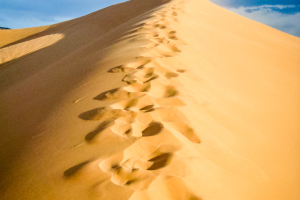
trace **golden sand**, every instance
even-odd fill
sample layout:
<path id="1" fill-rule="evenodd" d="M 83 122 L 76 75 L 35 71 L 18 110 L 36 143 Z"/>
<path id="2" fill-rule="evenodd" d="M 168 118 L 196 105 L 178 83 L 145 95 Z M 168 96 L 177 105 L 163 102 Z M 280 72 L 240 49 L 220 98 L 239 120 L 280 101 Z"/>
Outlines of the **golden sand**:
<path id="1" fill-rule="evenodd" d="M 51 26 L 30 29 L 10 30 L 0 30 L 0 112 L 0 197 L 6 200 L 94 200 L 264 200 L 300 200 L 300 147 L 300 39 L 227 11 L 206 0 L 131 0 L 93 13 L 83 17 Z"/>

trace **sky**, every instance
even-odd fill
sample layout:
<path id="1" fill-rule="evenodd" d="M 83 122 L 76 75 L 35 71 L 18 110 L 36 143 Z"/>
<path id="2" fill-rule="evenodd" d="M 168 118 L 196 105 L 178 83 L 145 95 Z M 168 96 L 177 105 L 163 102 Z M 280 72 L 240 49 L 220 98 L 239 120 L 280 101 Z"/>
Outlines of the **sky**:
<path id="1" fill-rule="evenodd" d="M 56 23 L 68 20 L 82 16 L 98 10 L 116 3 L 124 2 L 126 0 L 0 0 L 0 27 L 7 27 L 15 29 L 47 25 Z M 300 0 L 210 0 L 213 2 L 229 10 L 238 14 L 262 23 L 295 36 L 300 37 Z"/>
<path id="2" fill-rule="evenodd" d="M 213 2 L 231 11 L 243 16 L 259 22 L 267 25 L 277 29 L 295 36 L 300 37 L 300 0 L 210 0 Z"/>

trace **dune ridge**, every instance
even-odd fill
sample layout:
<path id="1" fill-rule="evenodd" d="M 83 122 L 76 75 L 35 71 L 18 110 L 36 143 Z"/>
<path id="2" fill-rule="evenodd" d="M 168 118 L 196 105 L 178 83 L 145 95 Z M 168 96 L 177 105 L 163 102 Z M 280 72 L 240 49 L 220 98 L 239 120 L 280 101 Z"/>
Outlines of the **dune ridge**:
<path id="1" fill-rule="evenodd" d="M 9 200 L 22 199 L 26 200 L 39 199 L 47 200 L 66 199 L 167 200 L 229 200 L 299 199 L 300 176 L 298 168 L 300 161 L 299 145 L 300 97 L 300 67 L 300 39 L 227 11 L 206 0 L 132 0 L 97 11 L 83 17 L 51 26 L 46 30 L 23 37 L 27 30 L 19 30 L 11 38 L 5 39 L 6 46 L 0 49 L 4 62 L 0 66 L 0 137 L 0 197 Z"/>
<path id="2" fill-rule="evenodd" d="M 187 45 L 176 34 L 176 30 L 169 27 L 170 23 L 178 22 L 177 17 L 182 11 L 185 1 L 172 1 L 161 9 L 151 14 L 153 16 L 145 22 L 140 24 L 133 29 L 131 36 L 141 39 L 147 39 L 150 43 L 143 47 L 143 54 L 137 55 L 134 62 L 126 63 L 108 70 L 107 73 L 126 73 L 122 80 L 128 85 L 102 93 L 93 99 L 101 101 L 121 100 L 118 102 L 102 108 L 97 108 L 83 113 L 78 117 L 83 120 L 100 121 L 101 123 L 96 129 L 88 134 L 84 139 L 89 143 L 93 143 L 102 132 L 109 132 L 125 138 L 136 138 L 136 142 L 125 150 L 102 161 L 99 165 L 100 169 L 111 176 L 111 182 L 119 186 L 127 187 L 136 191 L 130 199 L 148 199 L 147 194 L 143 191 L 148 189 L 151 184 L 156 185 L 163 181 L 168 187 L 158 199 L 188 199 L 201 200 L 187 190 L 183 181 L 180 177 L 186 176 L 187 167 L 183 159 L 176 155 L 176 151 L 180 150 L 183 144 L 177 136 L 177 134 L 181 134 L 189 141 L 197 144 L 201 142 L 183 113 L 175 108 L 186 105 L 180 98 L 180 93 L 172 83 L 180 74 L 185 72 L 185 70 L 168 66 L 162 66 L 158 61 L 163 58 L 173 57 L 180 53 L 180 45 Z M 180 190 L 181 195 L 174 195 L 173 192 L 176 189 Z M 178 170 L 171 170 L 174 166 Z M 181 185 L 177 189 L 174 185 Z"/>
<path id="3" fill-rule="evenodd" d="M 99 120 L 104 122 L 93 133 L 99 134 L 107 129 L 121 137 L 128 137 L 141 138 L 118 156 L 114 156 L 103 161 L 99 165 L 102 170 L 111 175 L 111 181 L 115 184 L 128 187 L 138 191 L 147 189 L 152 182 L 159 176 L 164 175 L 166 180 L 174 177 L 179 177 L 183 175 L 180 168 L 178 174 L 175 172 L 168 172 L 169 164 L 174 159 L 180 163 L 180 159 L 176 158 L 176 152 L 182 145 L 175 132 L 169 131 L 165 124 L 172 127 L 193 143 L 200 143 L 200 139 L 195 134 L 192 128 L 188 125 L 188 121 L 180 111 L 175 108 L 179 106 L 185 106 L 184 102 L 180 100 L 180 96 L 175 86 L 172 86 L 172 80 L 178 77 L 185 70 L 179 69 L 175 69 L 170 66 L 162 66 L 158 63 L 160 58 L 169 57 L 173 57 L 180 52 L 178 44 L 180 40 L 176 35 L 176 31 L 168 27 L 168 24 L 177 21 L 176 17 L 181 11 L 185 1 L 173 2 L 169 5 L 152 14 L 151 21 L 142 24 L 135 29 L 134 36 L 145 35 L 148 40 L 152 42 L 145 47 L 144 53 L 136 56 L 136 61 L 132 63 L 127 63 L 113 68 L 108 71 L 110 73 L 118 73 L 131 72 L 121 79 L 129 85 L 106 92 L 99 97 L 94 99 L 105 101 L 122 99 L 120 102 L 113 104 L 108 107 L 96 109 L 84 113 L 79 117 L 85 120 Z M 96 134 L 85 138 L 90 142 L 98 137 Z M 172 180 L 183 185 L 185 184 L 178 178 Z M 134 196 L 130 199 L 141 199 Z M 172 196 L 171 192 L 166 196 Z M 179 197 L 185 199 L 191 197 Z M 164 198 L 174 198 L 164 196 Z"/>

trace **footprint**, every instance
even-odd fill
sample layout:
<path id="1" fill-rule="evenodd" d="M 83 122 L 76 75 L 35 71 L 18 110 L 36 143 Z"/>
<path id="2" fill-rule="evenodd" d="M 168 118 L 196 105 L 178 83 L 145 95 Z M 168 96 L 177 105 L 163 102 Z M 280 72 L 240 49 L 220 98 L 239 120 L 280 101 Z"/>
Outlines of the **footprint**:
<path id="1" fill-rule="evenodd" d="M 142 137 L 142 131 L 148 126 L 143 124 L 142 124 L 138 122 L 135 122 L 131 124 L 131 135 L 134 137 L 138 138 Z"/>
<path id="2" fill-rule="evenodd" d="M 169 49 L 173 52 L 181 52 L 181 51 L 176 45 L 170 44 L 162 44 L 167 48 Z"/>
<path id="3" fill-rule="evenodd" d="M 176 35 L 176 31 L 170 31 L 168 35 L 168 38 L 174 40 L 178 40 L 178 39 Z"/>
<path id="4" fill-rule="evenodd" d="M 164 37 L 160 38 L 162 37 L 155 37 L 157 38 L 153 38 L 150 40 L 156 43 L 160 44 L 164 43 L 162 44 L 167 44 L 170 42 Z"/>
<path id="5" fill-rule="evenodd" d="M 166 29 L 168 27 L 165 25 L 160 25 L 159 28 L 162 29 Z"/>
<path id="6" fill-rule="evenodd" d="M 170 38 L 168 39 L 174 40 L 178 40 L 177 36 L 176 35 L 172 35 L 168 37 Z"/>
<path id="7" fill-rule="evenodd" d="M 155 98 L 164 98 L 173 97 L 177 95 L 178 95 L 178 91 L 175 86 L 165 85 L 158 79 L 151 82 L 151 88 L 149 92 L 147 93 L 151 96 Z"/>
<path id="8" fill-rule="evenodd" d="M 152 67 L 143 67 L 142 69 L 137 72 L 129 78 L 125 79 L 127 80 L 131 79 L 133 83 L 134 82 L 138 81 L 144 83 L 150 82 L 151 81 L 159 77 L 154 73 L 154 68 Z"/>
<path id="9" fill-rule="evenodd" d="M 133 107 L 137 105 L 138 101 L 137 97 L 136 99 L 135 97 L 134 99 L 124 100 L 120 102 L 116 103 L 110 106 L 113 108 L 116 109 L 128 110 L 128 109 Z"/>
<path id="10" fill-rule="evenodd" d="M 135 157 L 131 157 L 133 158 L 130 158 L 124 161 L 122 161 L 121 165 L 124 167 L 132 169 L 142 169 L 146 170 L 154 163 L 152 163 L 147 160 Z"/>
<path id="11" fill-rule="evenodd" d="M 148 77 L 147 75 L 147 78 L 137 78 L 137 80 L 144 83 L 148 83 L 160 77 L 158 76 L 157 75 L 153 73 L 154 74 L 152 74 Z"/>
<path id="12" fill-rule="evenodd" d="M 177 73 L 168 71 L 167 73 L 166 71 L 165 77 L 169 79 L 172 78 L 178 77 L 179 75 Z"/>
<path id="13" fill-rule="evenodd" d="M 194 128 L 192 128 L 188 125 L 185 123 L 181 122 L 177 122 L 175 123 L 171 123 L 173 127 L 177 130 L 190 141 L 197 144 L 201 143 L 201 141 L 195 133 L 193 129 Z"/>
<path id="14" fill-rule="evenodd" d="M 136 107 L 137 109 L 137 111 L 144 111 L 148 109 L 149 107 L 153 107 L 154 106 L 153 99 L 154 98 L 152 98 L 148 95 L 146 95 L 140 98 L 139 99 L 139 100 Z"/>
<path id="15" fill-rule="evenodd" d="M 151 62 L 151 59 L 144 57 L 137 57 L 133 62 L 129 62 L 129 63 L 122 65 L 125 67 L 129 68 L 136 69 L 142 66 L 147 64 L 147 63 Z"/>
<path id="16" fill-rule="evenodd" d="M 128 92 L 133 93 L 145 92 L 149 91 L 151 86 L 150 82 L 145 82 L 145 83 L 138 81 L 132 83 L 127 86 L 123 87 L 124 90 Z"/>
<path id="17" fill-rule="evenodd" d="M 158 64 L 157 63 L 157 67 L 155 69 L 155 73 L 168 79 L 178 77 L 179 75 L 179 74 L 166 69 L 166 68 L 163 67 Z"/>
<path id="18" fill-rule="evenodd" d="M 151 42 L 146 45 L 142 46 L 144 48 L 149 49 L 157 47 L 159 44 L 158 44 L 154 42 Z"/>
<path id="19" fill-rule="evenodd" d="M 138 112 L 135 120 L 137 120 L 135 121 L 145 126 L 148 126 L 152 121 L 153 123 L 153 118 L 149 112 L 142 113 L 144 112 L 139 112 L 139 114 Z"/>
<path id="20" fill-rule="evenodd" d="M 135 74 L 137 73 L 135 72 L 125 75 L 123 79 L 122 80 L 122 81 L 128 83 L 126 84 L 131 84 L 137 81 L 136 78 Z"/>
<path id="21" fill-rule="evenodd" d="M 122 65 L 115 67 L 109 70 L 108 69 L 108 73 L 121 73 L 133 71 L 134 69 L 127 67 L 126 67 Z"/>
<path id="22" fill-rule="evenodd" d="M 142 138 L 140 139 L 132 145 L 126 149 L 125 148 L 123 160 L 125 160 L 124 161 L 134 157 L 137 158 L 144 160 L 148 160 L 153 158 L 154 156 L 155 158 L 154 154 L 157 150 L 157 147 L 155 143 L 153 144 L 147 143 L 144 141 L 148 138 Z M 160 142 L 162 141 L 156 141 L 156 143 Z"/>
<path id="23" fill-rule="evenodd" d="M 117 154 L 106 159 L 99 164 L 99 166 L 103 172 L 110 174 L 111 174 L 115 173 L 119 171 L 121 167 L 120 164 L 123 158 L 123 152 L 118 154 Z"/>
<path id="24" fill-rule="evenodd" d="M 135 73 L 135 77 L 142 78 L 149 78 L 154 75 L 154 68 L 156 66 L 152 63 L 148 63 L 150 64 L 145 65 L 142 69 Z"/>
<path id="25" fill-rule="evenodd" d="M 154 33 L 156 32 L 153 33 L 149 33 L 145 34 L 145 37 L 150 39 L 153 38 L 158 38 L 159 37 L 159 33 Z"/>
<path id="26" fill-rule="evenodd" d="M 79 118 L 86 120 L 103 121 L 111 119 L 116 119 L 123 116 L 135 116 L 135 113 L 132 111 L 124 111 L 120 109 L 114 109 L 107 107 L 103 107 L 101 108 L 97 108 L 83 113 L 79 115 Z"/>
<path id="27" fill-rule="evenodd" d="M 147 25 L 147 27 L 156 28 L 162 29 L 166 29 L 168 25 L 166 24 L 159 23 L 155 23 L 153 24 Z M 163 19 L 161 20 L 158 21 L 160 22 L 165 21 Z"/>
<path id="28" fill-rule="evenodd" d="M 117 185 L 123 186 L 124 187 L 128 187 L 136 191 L 144 190 L 147 189 L 152 182 L 156 177 L 153 173 L 149 171 L 136 169 L 132 169 L 124 167 L 121 167 L 117 173 L 112 174 L 111 181 Z"/>
<path id="29" fill-rule="evenodd" d="M 122 88 L 118 88 L 114 89 L 104 92 L 99 95 L 93 98 L 96 100 L 104 101 L 111 100 L 123 99 L 130 98 L 136 98 L 142 95 L 143 94 L 138 93 L 134 93 L 130 92 L 127 91 Z"/>
<path id="30" fill-rule="evenodd" d="M 116 121 L 115 119 L 115 124 L 111 127 L 111 131 L 116 134 L 122 137 L 128 138 L 129 137 L 132 135 L 131 129 L 131 124 L 127 123 L 125 120 L 121 119 L 117 119 Z"/>

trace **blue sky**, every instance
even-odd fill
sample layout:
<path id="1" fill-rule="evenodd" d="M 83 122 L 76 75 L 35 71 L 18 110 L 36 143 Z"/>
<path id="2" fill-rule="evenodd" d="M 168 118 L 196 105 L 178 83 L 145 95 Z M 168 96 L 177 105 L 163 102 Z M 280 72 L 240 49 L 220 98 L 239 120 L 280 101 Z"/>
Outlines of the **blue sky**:
<path id="1" fill-rule="evenodd" d="M 68 20 L 82 16 L 114 4 L 126 1 L 127 0 L 0 0 L 0 27 L 7 27 L 15 29 L 39 26 L 52 24 Z"/>
<path id="2" fill-rule="evenodd" d="M 82 16 L 116 3 L 124 2 L 126 0 L 0 0 L 0 26 L 14 28 L 24 28 L 52 24 L 71 19 Z M 231 11 L 259 22 L 263 23 L 272 27 L 296 36 L 300 37 L 300 0 L 210 0 L 213 2 Z"/>

